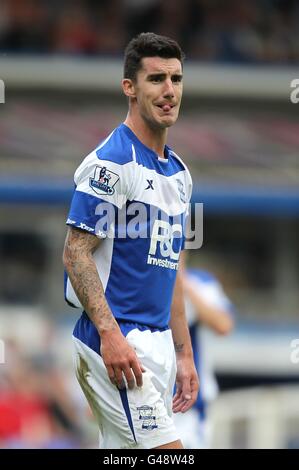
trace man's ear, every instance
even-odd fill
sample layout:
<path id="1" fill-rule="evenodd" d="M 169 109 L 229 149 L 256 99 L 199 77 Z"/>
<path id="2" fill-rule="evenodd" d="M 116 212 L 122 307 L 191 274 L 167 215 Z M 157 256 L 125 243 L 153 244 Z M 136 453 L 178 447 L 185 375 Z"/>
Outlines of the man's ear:
<path id="1" fill-rule="evenodd" d="M 122 81 L 122 85 L 123 91 L 126 96 L 130 98 L 135 98 L 136 96 L 135 86 L 134 83 L 131 79 L 123 79 Z"/>

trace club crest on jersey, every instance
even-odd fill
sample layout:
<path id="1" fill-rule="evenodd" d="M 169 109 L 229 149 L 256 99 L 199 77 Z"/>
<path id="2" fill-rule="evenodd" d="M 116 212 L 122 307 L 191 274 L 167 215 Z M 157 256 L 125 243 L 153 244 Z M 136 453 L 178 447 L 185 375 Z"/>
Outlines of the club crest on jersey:
<path id="1" fill-rule="evenodd" d="M 140 407 L 136 407 L 139 412 L 139 420 L 142 420 L 142 429 L 152 430 L 158 427 L 156 423 L 156 417 L 154 414 L 154 408 L 146 405 L 144 405 Z"/>
<path id="2" fill-rule="evenodd" d="M 91 177 L 89 182 L 90 186 L 97 194 L 101 195 L 105 194 L 109 195 L 113 195 L 115 191 L 114 187 L 118 180 L 119 180 L 119 176 L 115 173 L 109 170 L 104 166 L 96 166 L 95 172 L 93 178 Z"/>
<path id="3" fill-rule="evenodd" d="M 180 179 L 176 179 L 177 184 L 180 197 L 180 200 L 184 203 L 188 202 L 187 201 L 186 196 L 184 189 L 184 185 L 183 183 Z"/>

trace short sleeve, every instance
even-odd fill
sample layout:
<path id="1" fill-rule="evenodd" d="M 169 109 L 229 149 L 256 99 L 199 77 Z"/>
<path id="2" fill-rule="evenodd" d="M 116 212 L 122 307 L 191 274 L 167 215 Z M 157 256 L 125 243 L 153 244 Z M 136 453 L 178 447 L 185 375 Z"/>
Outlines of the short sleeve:
<path id="1" fill-rule="evenodd" d="M 92 152 L 81 164 L 76 171 L 74 179 L 75 187 L 66 224 L 84 230 L 101 238 L 105 238 L 115 215 L 115 211 L 122 208 L 127 202 L 132 185 L 133 169 L 131 163 L 121 164 L 108 159 L 102 160 L 97 156 L 96 152 Z"/>

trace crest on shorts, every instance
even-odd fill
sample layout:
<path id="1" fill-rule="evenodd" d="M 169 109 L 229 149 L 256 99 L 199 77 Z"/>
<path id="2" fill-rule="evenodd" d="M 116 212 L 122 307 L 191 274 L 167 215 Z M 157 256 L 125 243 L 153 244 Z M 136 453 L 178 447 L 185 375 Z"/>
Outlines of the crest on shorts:
<path id="1" fill-rule="evenodd" d="M 136 408 L 139 412 L 139 418 L 142 422 L 142 429 L 152 430 L 156 428 L 158 428 L 158 426 L 156 423 L 155 408 L 145 405 Z"/>
<path id="2" fill-rule="evenodd" d="M 104 166 L 96 166 L 94 176 L 90 178 L 90 183 L 89 181 L 90 186 L 97 194 L 101 195 L 105 194 L 109 195 L 113 195 L 115 191 L 114 187 L 118 180 L 119 180 L 119 176 L 115 173 L 109 170 Z"/>

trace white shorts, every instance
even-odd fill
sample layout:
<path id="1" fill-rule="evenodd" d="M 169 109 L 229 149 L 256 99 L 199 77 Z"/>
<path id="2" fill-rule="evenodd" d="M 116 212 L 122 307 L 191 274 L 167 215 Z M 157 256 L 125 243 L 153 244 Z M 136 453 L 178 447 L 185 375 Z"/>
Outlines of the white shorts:
<path id="1" fill-rule="evenodd" d="M 143 374 L 143 386 L 139 388 L 135 386 L 132 390 L 127 389 L 120 391 L 110 381 L 102 357 L 78 339 L 73 337 L 75 349 L 74 353 L 76 376 L 98 423 L 100 431 L 100 448 L 105 449 L 150 449 L 177 440 L 178 436 L 173 422 L 172 411 L 172 397 L 176 374 L 176 362 L 171 330 L 152 332 L 148 330 L 142 331 L 135 328 L 128 333 L 126 337 L 129 343 L 135 350 L 143 366 L 146 370 Z"/>

